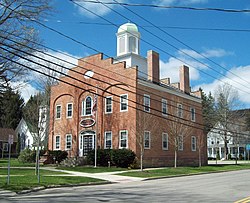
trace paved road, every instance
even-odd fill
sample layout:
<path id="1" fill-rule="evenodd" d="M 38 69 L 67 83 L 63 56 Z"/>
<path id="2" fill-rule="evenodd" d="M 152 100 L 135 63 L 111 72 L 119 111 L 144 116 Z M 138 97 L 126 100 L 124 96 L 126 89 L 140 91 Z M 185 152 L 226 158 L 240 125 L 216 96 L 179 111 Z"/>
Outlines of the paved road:
<path id="1" fill-rule="evenodd" d="M 109 202 L 188 202 L 234 202 L 250 196 L 250 170 L 244 170 L 242 171 L 229 172 L 221 173 L 200 175 L 172 178 L 144 181 L 140 181 L 124 183 L 118 183 L 106 185 L 91 186 L 64 188 L 50 189 L 28 194 L 18 195 L 9 194 L 0 196 L 0 203 L 11 202 L 48 202 L 52 203 L 63 202 Z"/>

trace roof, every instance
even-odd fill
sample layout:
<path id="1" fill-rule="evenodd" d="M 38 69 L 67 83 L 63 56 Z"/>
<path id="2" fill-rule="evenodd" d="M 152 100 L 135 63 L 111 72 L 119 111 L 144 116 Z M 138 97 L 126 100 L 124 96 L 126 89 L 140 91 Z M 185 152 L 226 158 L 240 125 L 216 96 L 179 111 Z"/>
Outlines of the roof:
<path id="1" fill-rule="evenodd" d="M 17 139 L 16 134 L 14 130 L 15 129 L 5 128 L 0 128 L 0 141 L 4 141 L 8 142 L 9 135 L 14 135 L 14 142 L 17 142 Z"/>
<path id="2" fill-rule="evenodd" d="M 131 32 L 138 32 L 138 29 L 136 25 L 132 23 L 126 23 L 122 25 L 121 25 L 118 30 L 118 33 L 121 33 L 126 31 Z"/>

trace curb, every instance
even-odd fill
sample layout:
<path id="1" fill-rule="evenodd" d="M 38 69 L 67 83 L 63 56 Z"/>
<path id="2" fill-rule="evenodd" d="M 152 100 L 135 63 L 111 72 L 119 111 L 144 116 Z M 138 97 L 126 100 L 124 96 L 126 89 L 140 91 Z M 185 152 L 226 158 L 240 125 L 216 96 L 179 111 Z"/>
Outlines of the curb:
<path id="1" fill-rule="evenodd" d="M 92 182 L 80 184 L 75 184 L 59 185 L 55 185 L 43 186 L 34 188 L 29 190 L 25 190 L 17 192 L 15 193 L 18 194 L 27 194 L 33 192 L 41 191 L 42 190 L 55 188 L 70 187 L 74 187 L 87 186 L 100 185 L 111 184 L 114 182 L 108 181 L 103 181 L 101 182 L 93 182 L 92 184 Z"/>

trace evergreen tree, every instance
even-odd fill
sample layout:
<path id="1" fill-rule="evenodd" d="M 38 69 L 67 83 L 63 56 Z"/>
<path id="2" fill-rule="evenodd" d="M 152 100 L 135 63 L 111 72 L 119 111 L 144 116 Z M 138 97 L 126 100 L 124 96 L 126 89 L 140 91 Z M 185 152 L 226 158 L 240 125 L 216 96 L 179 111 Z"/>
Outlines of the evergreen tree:
<path id="1" fill-rule="evenodd" d="M 15 129 L 20 121 L 22 117 L 22 110 L 24 105 L 24 101 L 19 92 L 18 91 L 16 92 L 9 87 L 1 94 L 0 101 L 0 127 L 6 128 L 10 128 Z"/>

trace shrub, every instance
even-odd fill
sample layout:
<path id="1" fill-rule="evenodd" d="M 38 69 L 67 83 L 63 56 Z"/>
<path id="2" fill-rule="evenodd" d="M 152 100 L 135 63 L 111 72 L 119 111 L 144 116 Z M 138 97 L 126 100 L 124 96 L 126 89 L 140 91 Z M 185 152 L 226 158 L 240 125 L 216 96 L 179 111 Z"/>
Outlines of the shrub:
<path id="1" fill-rule="evenodd" d="M 128 168 L 134 162 L 135 158 L 135 154 L 133 151 L 126 149 L 98 149 L 97 152 L 97 164 L 100 166 L 108 166 L 108 162 L 110 161 L 111 166 L 115 166 L 119 167 Z M 93 165 L 94 163 L 94 157 L 95 151 L 93 150 L 89 152 L 87 158 L 88 163 Z"/>
<path id="2" fill-rule="evenodd" d="M 33 150 L 27 148 L 20 152 L 20 155 L 18 157 L 18 161 L 24 163 L 34 163 L 36 160 L 36 152 Z"/>
<path id="3" fill-rule="evenodd" d="M 55 162 L 59 163 L 65 159 L 67 158 L 68 154 L 68 153 L 69 152 L 60 150 L 50 151 L 51 150 L 47 151 L 47 161 L 48 159 L 50 163 L 54 163 Z"/>

